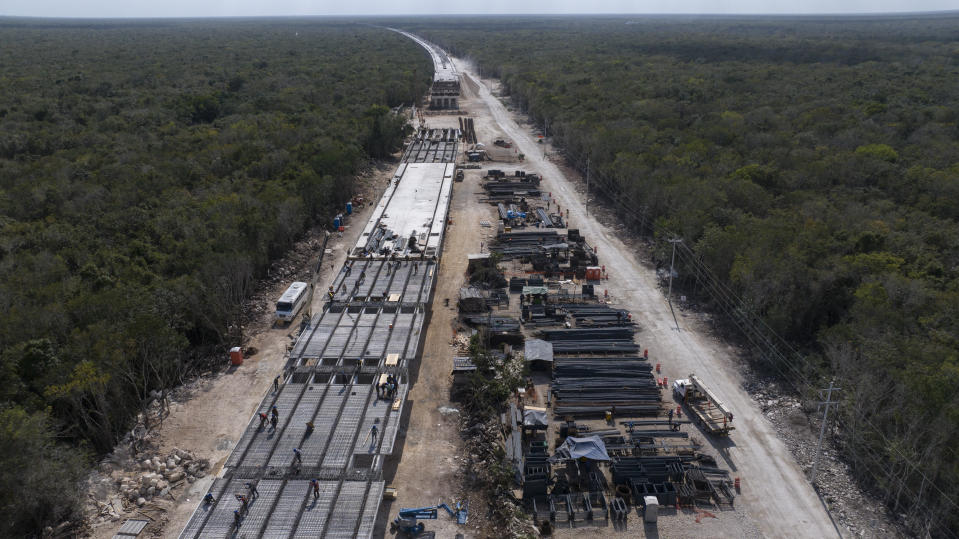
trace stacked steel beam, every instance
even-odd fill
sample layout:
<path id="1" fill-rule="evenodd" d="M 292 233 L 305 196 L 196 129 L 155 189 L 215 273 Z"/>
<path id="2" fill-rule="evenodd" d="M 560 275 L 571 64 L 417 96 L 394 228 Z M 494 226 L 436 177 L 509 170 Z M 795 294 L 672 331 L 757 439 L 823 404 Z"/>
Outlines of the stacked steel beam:
<path id="1" fill-rule="evenodd" d="M 614 408 L 618 415 L 643 415 L 659 413 L 661 396 L 649 362 L 637 357 L 623 358 L 577 358 L 554 357 L 552 391 L 556 401 L 555 408 L 556 414 L 561 416 L 572 415 L 601 415 Z"/>
<path id="2" fill-rule="evenodd" d="M 586 352 L 608 354 L 636 354 L 640 348 L 633 341 L 633 329 L 626 327 L 606 327 L 604 328 L 587 328 L 548 330 L 543 331 L 544 339 L 553 343 L 554 353 L 582 353 Z"/>

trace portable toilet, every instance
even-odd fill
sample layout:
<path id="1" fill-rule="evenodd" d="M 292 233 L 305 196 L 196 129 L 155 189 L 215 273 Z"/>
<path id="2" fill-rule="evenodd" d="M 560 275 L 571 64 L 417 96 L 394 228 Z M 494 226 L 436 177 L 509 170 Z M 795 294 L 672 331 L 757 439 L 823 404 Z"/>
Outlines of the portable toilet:
<path id="1" fill-rule="evenodd" d="M 230 355 L 231 364 L 237 366 L 242 365 L 243 361 L 243 355 L 241 347 L 237 346 L 231 348 L 229 353 Z"/>
<path id="2" fill-rule="evenodd" d="M 347 215 L 351 215 L 353 210 L 352 202 L 350 201 L 349 200 L 346 204 L 346 213 Z"/>
<path id="3" fill-rule="evenodd" d="M 656 496 L 645 496 L 644 499 L 645 508 L 644 513 L 644 522 L 649 523 L 657 523 L 658 504 L 658 500 Z"/>
<path id="4" fill-rule="evenodd" d="M 333 223 L 334 229 L 338 230 L 340 228 L 341 224 L 341 217 L 342 216 L 338 215 L 334 217 Z"/>

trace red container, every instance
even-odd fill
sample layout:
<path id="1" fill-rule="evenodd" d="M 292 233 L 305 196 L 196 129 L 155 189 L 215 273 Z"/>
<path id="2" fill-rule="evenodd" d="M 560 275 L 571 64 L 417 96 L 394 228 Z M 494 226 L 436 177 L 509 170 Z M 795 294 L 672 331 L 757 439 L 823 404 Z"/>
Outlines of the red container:
<path id="1" fill-rule="evenodd" d="M 241 347 L 234 347 L 230 349 L 230 359 L 232 365 L 242 365 L 243 361 L 243 355 Z"/>

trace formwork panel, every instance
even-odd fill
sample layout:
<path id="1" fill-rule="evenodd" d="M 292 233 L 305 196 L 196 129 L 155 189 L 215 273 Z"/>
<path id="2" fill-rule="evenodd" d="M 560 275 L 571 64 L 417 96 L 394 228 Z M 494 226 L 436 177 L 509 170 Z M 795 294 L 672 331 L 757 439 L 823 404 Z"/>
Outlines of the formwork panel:
<path id="1" fill-rule="evenodd" d="M 199 536 L 205 522 L 215 509 L 216 505 L 210 505 L 204 504 L 201 497 L 199 505 L 193 514 L 189 522 L 179 537 L 182 539 L 194 539 Z M 224 491 L 229 484 L 229 480 L 221 478 L 216 478 L 208 491 L 213 494 L 215 500 L 220 500 Z"/>
<path id="2" fill-rule="evenodd" d="M 297 448 L 302 450 L 303 440 L 306 430 L 306 423 L 312 420 L 328 387 L 320 384 L 310 384 L 303 395 L 294 412 L 287 427 L 283 432 L 274 452 L 269 461 L 268 466 L 275 467 L 288 465 L 292 462 L 293 454 L 292 449 Z M 307 460 L 304 454 L 304 466 L 311 466 L 312 462 Z"/>
<path id="3" fill-rule="evenodd" d="M 386 347 L 386 354 L 395 353 L 403 356 L 405 352 L 409 335 L 414 317 L 414 313 L 405 313 L 399 312 L 395 320 L 393 330 L 390 336 L 389 342 Z"/>
<path id="4" fill-rule="evenodd" d="M 343 401 L 349 394 L 348 390 L 349 386 L 337 385 L 330 385 L 314 421 L 315 425 L 315 432 L 302 444 L 301 451 L 304 462 L 320 462 L 329 437 L 333 431 L 340 414 L 340 408 Z"/>
<path id="5" fill-rule="evenodd" d="M 268 462 L 283 429 L 289 421 L 301 392 L 303 388 L 303 384 L 294 384 L 289 383 L 282 385 L 280 394 L 276 401 L 279 417 L 276 430 L 272 428 L 268 422 L 263 430 L 256 433 L 242 459 L 237 461 L 237 466 L 263 466 Z"/>
<path id="6" fill-rule="evenodd" d="M 242 522 L 241 529 L 241 534 L 247 534 L 251 537 L 259 534 L 270 517 L 272 507 L 282 488 L 283 481 L 277 480 L 260 480 L 256 487 L 259 495 L 252 497 L 248 505 L 248 511 Z M 244 481 L 239 481 L 235 486 L 240 489 L 245 486 Z"/>
<path id="7" fill-rule="evenodd" d="M 360 522 L 355 536 L 359 539 L 364 539 L 372 537 L 377 516 L 383 495 L 385 484 L 382 480 L 369 483 L 366 506 L 362 513 Z"/>
<path id="8" fill-rule="evenodd" d="M 395 318 L 395 313 L 382 313 L 378 319 L 372 333 L 364 355 L 368 357 L 374 356 L 378 357 L 382 356 L 385 351 L 390 334 L 390 326 L 393 322 Z"/>
<path id="9" fill-rule="evenodd" d="M 430 296 L 434 286 L 437 268 L 435 264 L 431 264 L 429 268 L 426 270 L 427 274 L 424 278 L 423 287 L 420 289 L 418 303 L 429 303 L 431 299 Z"/>
<path id="10" fill-rule="evenodd" d="M 367 406 L 365 415 L 359 429 L 359 435 L 353 449 L 353 453 L 366 454 L 373 454 L 377 453 L 381 442 L 386 434 L 385 429 L 386 426 L 384 420 L 392 404 L 392 400 L 381 399 L 373 397 L 371 405 Z M 376 425 L 378 430 L 378 437 L 377 444 L 372 445 L 370 440 L 363 441 L 367 433 L 369 433 L 373 425 Z"/>
<path id="11" fill-rule="evenodd" d="M 394 279 L 389 283 L 389 287 L 385 294 L 388 297 L 395 294 L 399 294 L 402 296 L 405 290 L 406 284 L 412 274 L 412 266 L 408 263 L 400 262 L 394 265 Z"/>
<path id="12" fill-rule="evenodd" d="M 393 269 L 396 264 L 386 261 L 380 261 L 376 263 L 380 266 L 377 280 L 370 291 L 370 296 L 381 300 L 388 296 L 388 291 L 397 277 Z M 387 271 L 391 272 L 388 275 Z"/>
<path id="13" fill-rule="evenodd" d="M 311 503 L 312 499 L 308 480 L 300 481 L 287 481 L 282 491 L 262 537 L 268 539 L 287 539 L 293 531 L 301 510 L 307 504 L 308 496 Z"/>
<path id="14" fill-rule="evenodd" d="M 236 466 L 244 451 L 249 445 L 256 435 L 259 428 L 259 413 L 268 413 L 273 400 L 273 392 L 264 397 L 239 441 L 234 447 L 225 465 L 228 467 Z"/>
<path id="15" fill-rule="evenodd" d="M 406 284 L 403 291 L 404 302 L 413 303 L 420 301 L 420 292 L 422 288 L 424 279 L 427 277 L 427 273 L 431 264 L 427 262 L 415 262 L 410 265 L 415 265 L 415 271 Z"/>
<path id="16" fill-rule="evenodd" d="M 305 356 L 312 357 L 317 357 L 322 353 L 325 346 L 338 324 L 341 314 L 325 311 L 318 322 L 313 325 L 309 330 L 300 336 L 297 340 L 292 353 L 293 357 L 297 358 Z"/>
<path id="17" fill-rule="evenodd" d="M 352 337 L 353 331 L 353 325 L 355 322 L 355 314 L 346 313 L 340 324 L 333 332 L 322 355 L 330 357 L 340 357 Z"/>
<path id="18" fill-rule="evenodd" d="M 368 325 L 358 325 L 355 329 L 346 346 L 342 354 L 343 357 L 352 358 L 362 357 L 368 341 L 373 330 L 372 324 Z"/>
<path id="19" fill-rule="evenodd" d="M 245 481 L 235 480 L 231 480 L 224 488 L 205 524 L 199 532 L 198 537 L 226 537 L 234 528 L 234 511 L 240 509 L 241 505 L 240 501 L 235 498 L 234 493 L 239 490 L 238 485 L 242 486 Z M 245 527 L 241 521 L 240 533 L 249 530 L 249 527 Z"/>
<path id="20" fill-rule="evenodd" d="M 408 384 L 400 384 L 400 388 L 396 398 L 400 401 L 400 405 L 395 411 L 392 406 L 389 407 L 389 415 L 382 444 L 379 453 L 384 455 L 388 455 L 392 454 L 396 439 L 405 402 L 409 389 Z"/>
<path id="21" fill-rule="evenodd" d="M 345 539 L 354 537 L 358 521 L 366 505 L 367 483 L 358 481 L 345 481 L 342 485 L 329 522 L 329 527 L 326 533 L 327 538 Z"/>
<path id="22" fill-rule="evenodd" d="M 418 356 L 419 350 L 420 338 L 423 330 L 424 318 L 424 313 L 418 310 L 414 317 L 405 354 L 405 359 L 410 360 Z"/>
<path id="23" fill-rule="evenodd" d="M 339 482 L 331 481 L 319 481 L 320 494 L 318 499 L 312 500 L 313 493 L 308 490 L 310 498 L 299 520 L 293 537 L 301 538 L 318 538 L 322 536 L 331 509 L 335 501 L 334 497 Z M 309 490 L 309 481 L 305 481 L 305 482 Z"/>
<path id="24" fill-rule="evenodd" d="M 342 468 L 347 465 L 349 458 L 352 454 L 353 440 L 358 436 L 362 439 L 368 433 L 358 433 L 357 430 L 367 406 L 367 401 L 372 390 L 372 386 L 353 386 L 351 394 L 348 398 L 340 416 L 339 420 L 328 444 L 326 453 L 321 465 L 326 468 Z"/>

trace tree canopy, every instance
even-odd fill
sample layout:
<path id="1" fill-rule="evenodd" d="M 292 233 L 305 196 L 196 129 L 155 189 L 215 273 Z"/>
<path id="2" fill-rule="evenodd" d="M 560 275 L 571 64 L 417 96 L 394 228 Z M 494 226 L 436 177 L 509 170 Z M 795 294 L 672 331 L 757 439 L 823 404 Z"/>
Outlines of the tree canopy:
<path id="1" fill-rule="evenodd" d="M 385 157 L 399 148 L 408 127 L 389 108 L 417 100 L 427 90 L 433 68 L 423 50 L 407 39 L 386 30 L 338 22 L 282 20 L 222 21 L 60 22 L 0 19 L 0 262 L 0 418 L 4 443 L 38 448 L 32 465 L 19 465 L 17 451 L 0 452 L 5 485 L 26 484 L 72 485 L 82 467 L 75 466 L 76 457 L 110 450 L 152 390 L 171 386 L 200 358 L 241 340 L 238 304 L 250 294 L 252 282 L 310 226 L 326 223 L 351 195 L 353 177 L 372 157 Z M 32 500 L 7 487 L 0 536 L 37 535 L 44 526 L 68 517 L 73 505 L 62 501 L 55 489 L 36 489 Z"/>
<path id="2" fill-rule="evenodd" d="M 659 259 L 668 258 L 667 235 L 682 236 L 691 255 L 682 259 L 680 285 L 718 306 L 730 295 L 803 354 L 770 368 L 804 389 L 836 374 L 842 383 L 841 442 L 854 471 L 898 513 L 910 513 L 916 531 L 929 527 L 935 535 L 959 526 L 952 500 L 959 499 L 959 240 L 959 70 L 959 16 L 938 14 L 927 16 L 752 18 L 505 18 L 407 21 L 405 26 L 474 61 L 483 73 L 500 78 L 513 103 L 550 134 L 574 165 L 583 168 L 588 154 L 594 186 L 634 229 L 656 235 Z M 705 284 L 703 265 L 720 283 Z M 721 292 L 705 298 L 704 289 Z"/>

